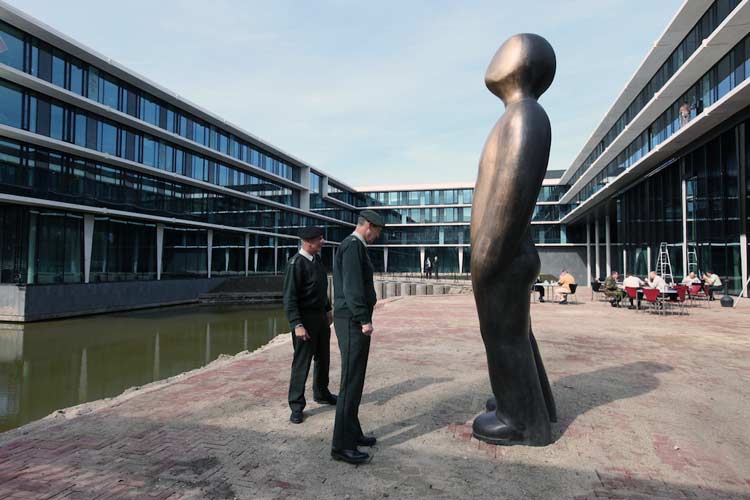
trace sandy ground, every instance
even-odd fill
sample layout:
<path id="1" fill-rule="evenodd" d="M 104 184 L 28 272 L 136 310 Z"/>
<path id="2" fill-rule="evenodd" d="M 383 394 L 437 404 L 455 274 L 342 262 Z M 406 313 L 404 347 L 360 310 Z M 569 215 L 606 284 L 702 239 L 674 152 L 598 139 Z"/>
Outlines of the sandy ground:
<path id="1" fill-rule="evenodd" d="M 544 448 L 489 446 L 470 438 L 470 425 L 490 394 L 485 357 L 471 295 L 407 297 L 387 302 L 378 308 L 360 419 L 366 431 L 379 437 L 370 463 L 358 467 L 332 461 L 329 454 L 334 408 L 313 403 L 310 390 L 303 425 L 290 424 L 286 396 L 292 349 L 289 335 L 281 336 L 260 350 L 218 360 L 207 367 L 109 399 L 69 409 L 0 436 L 0 498 L 353 498 L 505 498 L 750 499 L 750 319 L 750 301 L 735 309 L 722 309 L 717 303 L 689 309 L 689 315 L 662 316 L 610 307 L 607 303 L 585 301 L 577 305 L 531 304 L 534 328 L 553 385 L 560 421 L 553 427 L 555 443 Z M 331 390 L 336 391 L 339 377 L 337 342 L 332 338 Z"/>

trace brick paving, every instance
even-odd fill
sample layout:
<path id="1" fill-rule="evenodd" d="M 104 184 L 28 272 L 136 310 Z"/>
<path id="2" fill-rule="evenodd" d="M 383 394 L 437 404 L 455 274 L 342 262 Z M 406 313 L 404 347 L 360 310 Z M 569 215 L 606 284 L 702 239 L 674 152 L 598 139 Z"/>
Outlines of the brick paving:
<path id="1" fill-rule="evenodd" d="M 356 467 L 330 460 L 329 453 L 334 411 L 309 401 L 303 425 L 290 424 L 285 400 L 291 355 L 291 340 L 286 334 L 257 352 L 220 360 L 205 368 L 110 399 L 77 407 L 0 435 L 0 498 L 17 499 L 368 498 L 731 499 L 750 498 L 750 390 L 750 301 L 731 311 L 718 306 L 690 309 L 690 315 L 662 317 L 612 307 L 602 302 L 584 302 L 578 305 L 532 304 L 533 322 L 557 401 L 560 422 L 554 425 L 555 442 L 546 448 L 488 446 L 471 438 L 470 421 L 481 411 L 489 392 L 485 358 L 471 296 L 404 297 L 378 307 L 361 417 L 365 429 L 379 438 L 371 463 Z M 333 343 L 332 389 L 336 389 L 339 372 L 335 339 Z"/>

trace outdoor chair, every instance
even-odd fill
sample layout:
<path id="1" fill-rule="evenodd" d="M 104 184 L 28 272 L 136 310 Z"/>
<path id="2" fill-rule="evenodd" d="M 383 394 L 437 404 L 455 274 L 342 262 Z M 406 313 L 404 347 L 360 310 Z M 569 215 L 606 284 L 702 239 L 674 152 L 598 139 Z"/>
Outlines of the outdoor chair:
<path id="1" fill-rule="evenodd" d="M 569 286 L 571 291 L 569 292 L 571 293 L 567 294 L 567 298 L 570 299 L 571 297 L 574 298 L 576 303 L 577 303 L 577 295 L 576 297 L 577 284 L 570 284 Z"/>
<path id="2" fill-rule="evenodd" d="M 676 303 L 680 308 L 680 314 L 686 314 L 685 305 L 688 298 L 688 286 L 684 285 L 676 285 L 675 288 L 677 291 L 677 299 Z"/>
<path id="3" fill-rule="evenodd" d="M 633 287 L 625 287 L 625 291 L 628 297 L 636 304 L 637 304 L 637 293 L 638 289 Z"/>
<path id="4" fill-rule="evenodd" d="M 659 314 L 661 314 L 663 310 L 663 301 L 661 296 L 661 292 L 659 289 L 649 288 L 643 288 L 643 296 L 647 303 L 651 304 L 652 308 Z"/>
<path id="5" fill-rule="evenodd" d="M 593 281 L 591 281 L 591 291 L 592 289 L 591 299 L 592 303 L 594 300 L 594 295 L 597 294 L 601 294 L 602 297 L 604 297 L 604 291 L 601 289 L 602 283 L 597 280 Z"/>
<path id="6" fill-rule="evenodd" d="M 700 284 L 691 284 L 688 291 L 691 302 L 698 300 L 708 301 L 708 295 L 706 292 L 704 285 Z"/>

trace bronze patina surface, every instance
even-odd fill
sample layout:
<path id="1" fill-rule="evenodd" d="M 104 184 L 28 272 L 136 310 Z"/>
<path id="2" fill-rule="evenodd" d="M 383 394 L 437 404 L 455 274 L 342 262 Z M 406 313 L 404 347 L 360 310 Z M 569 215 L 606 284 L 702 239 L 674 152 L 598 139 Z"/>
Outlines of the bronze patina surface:
<path id="1" fill-rule="evenodd" d="M 481 155 L 472 208 L 471 231 L 471 273 L 481 332 L 487 356 L 490 381 L 495 400 L 488 402 L 488 411 L 475 419 L 472 432 L 478 439 L 495 444 L 524 444 L 541 446 L 551 443 L 550 422 L 556 419 L 554 400 L 531 326 L 529 311 L 529 291 L 540 270 L 540 262 L 529 228 L 536 200 L 547 169 L 551 139 L 551 127 L 546 113 L 537 100 L 553 81 L 557 60 L 551 45 L 542 37 L 532 34 L 519 34 L 508 39 L 497 51 L 486 72 L 485 82 L 489 90 L 504 102 L 506 109 L 490 133 Z"/>

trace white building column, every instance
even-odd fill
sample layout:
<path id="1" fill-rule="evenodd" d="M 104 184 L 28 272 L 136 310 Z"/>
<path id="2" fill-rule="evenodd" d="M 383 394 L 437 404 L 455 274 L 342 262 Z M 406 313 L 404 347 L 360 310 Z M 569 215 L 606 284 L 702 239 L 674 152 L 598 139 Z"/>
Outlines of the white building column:
<path id="1" fill-rule="evenodd" d="M 207 277 L 211 279 L 212 248 L 213 236 L 213 230 L 209 229 L 207 232 Z"/>
<path id="2" fill-rule="evenodd" d="M 424 247 L 420 247 L 420 274 L 424 274 L 424 269 L 425 253 L 425 249 Z"/>
<path id="3" fill-rule="evenodd" d="M 300 190 L 299 195 L 299 208 L 306 211 L 309 211 L 310 207 L 311 188 L 310 183 L 311 176 L 309 167 L 301 167 L 300 170 L 300 178 L 299 183 L 308 189 Z"/>
<path id="4" fill-rule="evenodd" d="M 610 217 L 608 213 L 605 217 L 605 264 L 607 276 L 612 275 L 611 256 L 611 242 L 610 231 L 611 227 L 610 222 Z"/>
<path id="5" fill-rule="evenodd" d="M 681 200 L 682 222 L 682 252 L 683 276 L 687 276 L 688 272 L 688 263 L 687 218 L 687 183 L 686 179 L 682 179 L 681 186 Z"/>
<path id="6" fill-rule="evenodd" d="M 652 269 L 651 264 L 651 246 L 648 246 L 647 249 L 647 272 L 650 273 Z"/>
<path id="7" fill-rule="evenodd" d="M 87 348 L 83 348 L 81 354 L 81 358 L 79 376 L 78 398 L 78 402 L 82 403 L 87 401 L 88 391 L 88 381 L 87 358 Z"/>
<path id="8" fill-rule="evenodd" d="M 464 247 L 459 245 L 458 250 L 458 260 L 459 274 L 463 274 L 463 265 L 464 251 Z"/>
<path id="9" fill-rule="evenodd" d="M 207 322 L 206 326 L 205 345 L 205 365 L 209 364 L 211 356 L 210 347 L 211 349 L 211 332 L 210 323 Z"/>
<path id="10" fill-rule="evenodd" d="M 278 274 L 278 238 L 274 238 L 274 275 Z"/>
<path id="11" fill-rule="evenodd" d="M 590 220 L 587 220 L 586 225 L 586 250 L 587 280 L 586 285 L 589 285 L 591 281 L 593 281 L 592 277 L 591 254 L 591 225 Z"/>
<path id="12" fill-rule="evenodd" d="M 155 381 L 160 379 L 160 335 L 158 331 L 155 336 L 154 353 L 153 380 Z"/>
<path id="13" fill-rule="evenodd" d="M 258 252 L 258 248 L 255 248 L 254 250 L 253 263 L 253 271 L 257 273 L 258 269 L 258 257 L 259 259 Z"/>
<path id="14" fill-rule="evenodd" d="M 163 244 L 164 234 L 164 224 L 157 224 L 156 229 L 156 242 L 157 274 L 157 280 L 161 280 L 162 268 Z"/>
<path id="15" fill-rule="evenodd" d="M 387 273 L 388 271 L 388 254 L 389 256 L 388 249 L 389 251 L 388 247 L 384 247 L 383 252 L 384 250 L 384 257 L 383 255 L 384 261 L 384 273 Z"/>
<path id="16" fill-rule="evenodd" d="M 623 270 L 622 268 L 623 277 L 627 276 L 627 252 L 623 244 L 622 254 Z"/>
<path id="17" fill-rule="evenodd" d="M 84 282 L 89 284 L 90 280 L 91 258 L 92 254 L 93 238 L 95 219 L 94 214 L 85 214 L 84 217 Z"/>
<path id="18" fill-rule="evenodd" d="M 750 279 L 748 273 L 748 244 L 747 235 L 744 231 L 740 235 L 741 265 L 742 283 L 739 289 L 742 289 L 747 282 L 748 284 L 748 279 Z M 746 287 L 744 297 L 750 297 L 750 291 Z"/>
<path id="19" fill-rule="evenodd" d="M 249 244 L 250 236 L 249 234 L 245 234 L 244 249 L 244 262 L 245 276 L 248 276 L 249 272 Z"/>
<path id="20" fill-rule="evenodd" d="M 599 225 L 598 220 L 595 215 L 594 220 L 594 233 L 595 265 L 595 270 L 596 274 L 595 279 L 599 279 L 601 277 L 600 266 L 600 247 L 599 243 L 600 239 L 599 230 Z"/>

